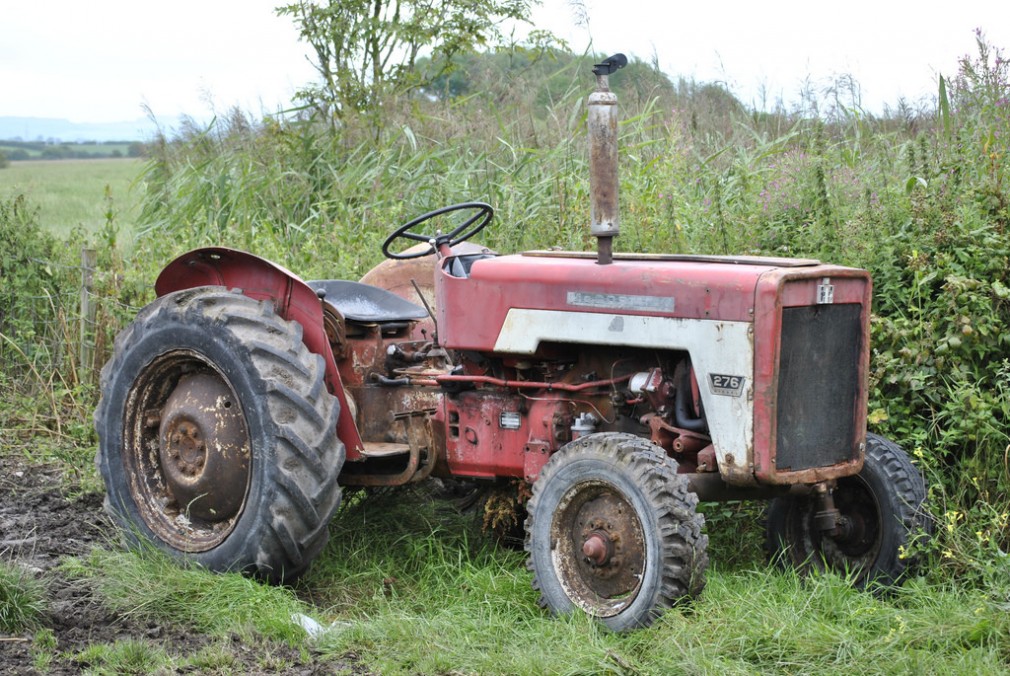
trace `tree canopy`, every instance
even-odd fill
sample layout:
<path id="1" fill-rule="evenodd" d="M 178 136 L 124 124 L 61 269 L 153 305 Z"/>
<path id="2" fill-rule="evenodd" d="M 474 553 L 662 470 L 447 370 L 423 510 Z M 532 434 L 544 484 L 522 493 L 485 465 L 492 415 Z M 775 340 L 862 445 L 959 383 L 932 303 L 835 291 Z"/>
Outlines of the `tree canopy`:
<path id="1" fill-rule="evenodd" d="M 404 92 L 423 86 L 442 72 L 436 71 L 421 72 L 417 67 L 418 58 L 425 55 L 441 70 L 449 68 L 457 56 L 486 46 L 502 38 L 499 26 L 505 20 L 527 21 L 532 0 L 300 0 L 277 9 L 279 15 L 292 17 L 302 37 L 313 50 L 315 67 L 321 79 L 319 83 L 299 91 L 299 97 L 317 111 L 340 120 L 351 112 L 374 112 L 385 96 Z"/>

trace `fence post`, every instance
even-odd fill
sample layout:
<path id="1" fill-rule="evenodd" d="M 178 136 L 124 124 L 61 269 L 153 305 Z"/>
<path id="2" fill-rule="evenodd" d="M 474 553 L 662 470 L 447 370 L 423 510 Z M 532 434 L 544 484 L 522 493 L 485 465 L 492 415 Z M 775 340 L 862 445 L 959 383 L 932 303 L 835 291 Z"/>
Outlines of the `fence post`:
<path id="1" fill-rule="evenodd" d="M 81 255 L 81 263 L 80 328 L 79 367 L 81 371 L 79 378 L 83 381 L 85 377 L 84 370 L 90 371 L 93 367 L 94 347 L 90 337 L 90 328 L 94 326 L 97 307 L 92 301 L 93 291 L 93 273 L 97 258 L 95 249 L 82 248 Z"/>

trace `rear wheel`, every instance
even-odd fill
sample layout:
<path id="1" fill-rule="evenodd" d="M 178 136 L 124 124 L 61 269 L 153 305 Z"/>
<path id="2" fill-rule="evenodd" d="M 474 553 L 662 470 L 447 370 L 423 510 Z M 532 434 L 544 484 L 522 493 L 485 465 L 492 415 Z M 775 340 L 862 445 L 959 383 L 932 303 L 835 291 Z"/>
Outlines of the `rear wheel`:
<path id="1" fill-rule="evenodd" d="M 873 581 L 888 585 L 900 581 L 915 560 L 906 552 L 914 531 L 928 529 L 929 525 L 922 507 L 926 494 L 924 481 L 903 450 L 894 443 L 876 435 L 868 434 L 865 464 L 859 474 L 839 480 L 833 494 L 835 504 L 842 518 L 841 527 L 836 535 L 823 532 L 816 527 L 817 502 L 814 497 L 786 497 L 773 499 L 767 511 L 766 546 L 773 559 L 804 571 L 831 570 L 850 577 L 859 588 Z"/>
<path id="2" fill-rule="evenodd" d="M 590 435 L 567 445 L 552 457 L 533 486 L 533 495 L 528 504 L 526 547 L 535 587 L 541 592 L 541 604 L 558 614 L 580 609 L 617 631 L 650 624 L 662 611 L 680 601 L 699 594 L 704 585 L 707 537 L 701 533 L 704 518 L 696 512 L 697 497 L 687 490 L 687 480 L 676 473 L 676 464 L 648 441 L 628 434 L 607 433 Z"/>
<path id="3" fill-rule="evenodd" d="M 102 397 L 94 418 L 101 443 L 96 461 L 107 489 L 107 506 L 131 539 L 151 541 L 165 551 L 217 571 L 248 571 L 271 581 L 291 580 L 304 571 L 326 542 L 328 521 L 341 500 L 337 480 L 345 451 L 335 432 L 340 406 L 324 385 L 325 362 L 303 345 L 300 325 L 278 318 L 271 305 L 215 286 L 172 293 L 149 304 L 117 339 L 114 354 L 102 372 Z"/>

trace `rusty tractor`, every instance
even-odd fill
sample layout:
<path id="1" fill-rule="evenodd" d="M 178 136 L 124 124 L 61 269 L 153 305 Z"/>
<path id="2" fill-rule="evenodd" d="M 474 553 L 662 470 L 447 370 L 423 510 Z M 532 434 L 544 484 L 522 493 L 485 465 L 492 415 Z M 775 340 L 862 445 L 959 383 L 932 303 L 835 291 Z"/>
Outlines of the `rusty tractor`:
<path id="1" fill-rule="evenodd" d="M 709 556 L 698 501 L 767 499 L 767 543 L 777 559 L 802 568 L 844 571 L 858 584 L 897 582 L 911 561 L 903 553 L 917 529 L 924 528 L 924 480 L 897 444 L 866 432 L 871 280 L 866 271 L 800 259 L 619 253 L 612 248 L 618 233 L 616 98 L 607 77 L 627 61 L 619 54 L 594 67 L 598 85 L 588 102 L 594 252 L 533 251 L 502 256 L 467 242 L 493 221 L 492 206 L 472 201 L 426 213 L 392 232 L 381 249 L 389 259 L 359 281 L 307 281 L 277 265 L 242 251 L 210 247 L 187 253 L 165 267 L 155 283 L 157 296 L 118 337 L 101 379 L 102 398 L 95 415 L 100 444 L 97 462 L 107 489 L 107 506 L 129 536 L 216 571 L 246 571 L 272 581 L 290 580 L 306 570 L 323 545 L 343 487 L 405 486 L 438 477 L 525 494 L 525 543 L 534 585 L 552 613 L 584 611 L 617 631 L 649 624 L 661 611 L 700 593 Z"/>

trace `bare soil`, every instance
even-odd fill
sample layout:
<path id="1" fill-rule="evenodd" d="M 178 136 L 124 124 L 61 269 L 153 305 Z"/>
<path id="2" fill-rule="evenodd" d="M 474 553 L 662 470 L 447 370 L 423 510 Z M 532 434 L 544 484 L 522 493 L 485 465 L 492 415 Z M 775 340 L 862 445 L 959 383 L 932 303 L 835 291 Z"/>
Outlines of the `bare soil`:
<path id="1" fill-rule="evenodd" d="M 78 674 L 89 667 L 80 657 L 81 651 L 91 644 L 108 644 L 130 639 L 158 644 L 171 657 L 186 658 L 211 645 L 220 645 L 222 639 L 203 636 L 183 627 L 141 622 L 133 618 L 120 616 L 104 607 L 87 581 L 67 578 L 56 566 L 64 556 L 85 556 L 95 546 L 115 546 L 115 530 L 102 509 L 103 496 L 95 493 L 81 493 L 72 478 L 64 477 L 58 467 L 29 465 L 21 455 L 0 451 L 0 559 L 15 562 L 43 581 L 47 590 L 48 606 L 43 625 L 53 632 L 57 644 L 44 674 Z M 260 642 L 253 646 L 244 645 L 238 637 L 233 637 L 228 651 L 235 657 L 229 669 L 231 673 L 256 674 L 295 674 L 362 673 L 350 654 L 339 662 L 304 661 L 299 651 L 283 644 Z M 33 635 L 0 635 L 0 674 L 38 674 L 33 653 Z M 193 673 L 188 668 L 174 673 Z"/>

